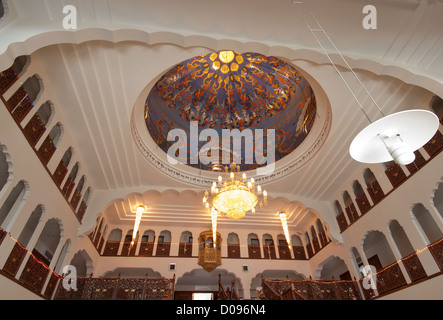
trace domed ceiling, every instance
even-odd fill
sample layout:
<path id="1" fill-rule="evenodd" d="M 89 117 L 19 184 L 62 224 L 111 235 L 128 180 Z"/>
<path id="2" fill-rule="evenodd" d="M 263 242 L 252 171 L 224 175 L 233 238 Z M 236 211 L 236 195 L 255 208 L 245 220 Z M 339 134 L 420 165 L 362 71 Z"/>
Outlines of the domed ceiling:
<path id="1" fill-rule="evenodd" d="M 216 130 L 220 139 L 218 146 L 222 146 L 222 129 L 234 130 L 263 129 L 266 138 L 266 129 L 275 129 L 275 162 L 291 153 L 305 140 L 314 123 L 316 112 L 316 101 L 312 88 L 304 77 L 292 66 L 275 57 L 269 57 L 254 53 L 240 53 L 233 51 L 221 51 L 195 57 L 178 64 L 165 73 L 155 84 L 147 97 L 145 105 L 145 122 L 150 135 L 158 146 L 166 153 L 175 141 L 167 141 L 168 133 L 173 129 L 182 129 L 187 134 L 188 160 L 190 149 L 190 121 L 198 122 L 198 131 L 209 129 Z M 212 164 L 207 165 L 200 162 L 192 164 L 188 161 L 188 165 L 203 170 L 213 170 Z M 244 171 L 256 168 L 258 164 L 242 163 L 240 169 Z M 246 145 L 242 138 L 242 160 L 247 149 L 255 146 Z M 199 149 L 209 141 L 205 139 L 198 142 Z M 266 139 L 263 140 L 263 148 L 268 152 L 273 150 L 267 150 Z"/>

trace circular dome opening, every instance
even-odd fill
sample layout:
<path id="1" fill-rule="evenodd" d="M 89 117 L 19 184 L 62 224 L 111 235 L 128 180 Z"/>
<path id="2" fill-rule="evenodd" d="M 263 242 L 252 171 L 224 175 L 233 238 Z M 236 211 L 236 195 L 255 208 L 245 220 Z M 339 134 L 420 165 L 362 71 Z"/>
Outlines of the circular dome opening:
<path id="1" fill-rule="evenodd" d="M 234 161 L 240 165 L 242 171 L 251 170 L 266 164 L 266 160 L 272 152 L 274 161 L 280 160 L 298 148 L 307 137 L 314 123 L 317 108 L 314 93 L 309 83 L 294 67 L 275 57 L 270 57 L 255 53 L 242 53 L 226 50 L 198 56 L 179 63 L 166 72 L 154 85 L 145 102 L 145 123 L 148 131 L 154 141 L 164 152 L 176 157 L 181 156 L 181 162 L 198 169 L 212 171 L 215 163 L 229 164 Z M 268 134 L 273 131 L 276 137 Z"/>

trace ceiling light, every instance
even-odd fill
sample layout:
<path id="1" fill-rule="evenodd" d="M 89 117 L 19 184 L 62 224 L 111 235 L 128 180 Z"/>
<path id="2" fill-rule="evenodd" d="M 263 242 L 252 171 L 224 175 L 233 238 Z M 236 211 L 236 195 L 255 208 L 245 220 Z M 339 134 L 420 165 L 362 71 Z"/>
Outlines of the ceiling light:
<path id="1" fill-rule="evenodd" d="M 210 192 L 206 191 L 203 200 L 204 205 L 211 210 L 211 214 L 214 215 L 214 212 L 224 214 L 230 218 L 235 220 L 243 218 L 250 210 L 254 215 L 256 204 L 262 206 L 267 200 L 267 194 L 266 190 L 262 190 L 261 186 L 256 186 L 253 177 L 248 181 L 245 173 L 243 173 L 240 179 L 240 167 L 232 163 L 229 168 L 225 165 L 225 179 L 221 176 L 218 177 L 218 181 L 212 184 Z"/>
<path id="2" fill-rule="evenodd" d="M 370 123 L 367 127 L 362 130 L 354 139 L 351 144 L 349 150 L 351 157 L 360 162 L 365 163 L 380 163 L 394 160 L 397 164 L 406 165 L 412 163 L 415 159 L 414 151 L 416 151 L 430 140 L 438 130 L 439 124 L 439 118 L 433 113 L 426 110 L 409 110 L 400 112 L 385 116 L 379 106 L 343 56 L 323 28 L 304 2 L 300 1 L 293 1 L 303 20 L 330 62 L 343 81 Z M 338 55 L 375 105 L 383 117 L 379 120 L 373 123 L 355 94 L 333 61 L 318 37 L 316 33 L 323 33 Z M 310 18 L 309 23 L 298 7 L 303 7 Z"/>

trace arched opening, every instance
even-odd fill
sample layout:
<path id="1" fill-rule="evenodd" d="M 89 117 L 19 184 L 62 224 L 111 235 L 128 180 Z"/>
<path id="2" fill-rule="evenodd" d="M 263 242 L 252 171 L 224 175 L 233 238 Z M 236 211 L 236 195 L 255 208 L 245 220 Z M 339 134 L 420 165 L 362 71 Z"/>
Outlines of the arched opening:
<path id="1" fill-rule="evenodd" d="M 21 119 L 33 108 L 33 104 L 37 99 L 41 92 L 41 88 L 40 81 L 37 75 L 33 75 L 26 80 L 8 100 L 6 103 L 8 109 L 14 117 L 14 119 Z"/>
<path id="2" fill-rule="evenodd" d="M 428 245 L 438 241 L 443 237 L 443 233 L 442 232 L 428 210 L 427 210 L 423 204 L 419 203 L 412 206 L 412 214 L 417 227 L 419 232 L 422 236 L 426 244 Z"/>
<path id="3" fill-rule="evenodd" d="M 49 273 L 48 267 L 51 267 L 51 263 L 62 239 L 62 231 L 59 219 L 52 218 L 47 221 L 32 251 L 33 256 L 30 256 L 21 275 L 20 280 L 34 288 L 40 292 L 44 284 Z"/>
<path id="4" fill-rule="evenodd" d="M 4 230 L 9 231 L 18 215 L 26 199 L 28 189 L 26 185 L 25 181 L 21 180 L 12 190 L 4 202 L 0 209 L 0 227 Z"/>
<path id="5" fill-rule="evenodd" d="M 240 247 L 239 238 L 237 234 L 235 233 L 229 233 L 228 236 L 227 240 L 228 256 L 230 258 L 240 258 Z"/>
<path id="6" fill-rule="evenodd" d="M 277 236 L 277 240 L 279 255 L 279 259 L 291 260 L 291 255 L 289 246 L 285 236 L 282 234 L 278 234 Z"/>
<path id="7" fill-rule="evenodd" d="M 0 145 L 0 200 L 7 187 L 12 179 L 12 163 L 10 162 L 9 155 L 6 151 L 6 147 L 2 145 Z"/>
<path id="8" fill-rule="evenodd" d="M 318 232 L 320 242 L 322 247 L 326 246 L 330 241 L 327 235 L 326 236 L 326 231 L 324 226 L 320 219 L 316 219 L 316 224 Z"/>
<path id="9" fill-rule="evenodd" d="M 396 260 L 391 248 L 385 236 L 382 232 L 378 231 L 371 231 L 367 233 L 363 242 L 363 250 L 369 264 L 374 266 L 378 272 L 385 267 L 395 262 Z"/>
<path id="10" fill-rule="evenodd" d="M 337 199 L 334 203 L 335 214 L 336 216 L 336 220 L 339 226 L 341 232 L 343 232 L 348 226 L 348 222 L 345 217 L 343 210 L 338 200 Z"/>
<path id="11" fill-rule="evenodd" d="M 311 226 L 310 229 L 311 237 L 314 250 L 315 254 L 316 253 L 320 251 L 320 246 L 317 232 L 314 227 L 315 226 Z"/>
<path id="12" fill-rule="evenodd" d="M 77 217 L 78 217 L 80 221 L 82 221 L 87 208 L 88 203 L 91 191 L 91 189 L 92 188 L 88 187 L 82 199 L 81 203 L 77 212 Z"/>
<path id="13" fill-rule="evenodd" d="M 431 100 L 430 103 L 430 108 L 437 116 L 440 120 L 440 121 L 443 125 L 443 99 L 438 96 L 435 95 Z"/>
<path id="14" fill-rule="evenodd" d="M 385 195 L 380 185 L 373 172 L 368 168 L 367 167 L 364 171 L 363 176 L 367 189 L 368 192 L 374 204 L 378 203 L 384 196 Z"/>
<path id="15" fill-rule="evenodd" d="M 344 193 L 343 191 L 343 199 L 346 213 L 350 222 L 351 224 L 359 218 L 358 213 L 353 202 L 351 197 L 348 192 L 349 191 L 345 191 Z"/>
<path id="16" fill-rule="evenodd" d="M 363 189 L 359 181 L 355 180 L 353 183 L 353 190 L 356 200 L 357 205 L 360 211 L 361 215 L 363 215 L 368 212 L 371 208 L 371 206 Z"/>
<path id="17" fill-rule="evenodd" d="M 74 192 L 72 197 L 71 198 L 70 204 L 73 210 L 76 211 L 78 205 L 82 196 L 81 193 L 85 183 L 85 176 L 83 175 L 80 179 Z"/>
<path id="18" fill-rule="evenodd" d="M 23 261 L 29 248 L 30 240 L 35 234 L 36 229 L 40 222 L 42 218 L 43 212 L 43 205 L 38 205 L 33 211 L 27 221 L 19 236 L 18 241 L 13 248 L 2 270 L 15 277 L 15 276 Z"/>
<path id="19" fill-rule="evenodd" d="M 47 165 L 52 157 L 55 151 L 56 150 L 62 134 L 62 125 L 58 122 L 51 130 L 47 137 L 40 147 L 37 152 L 37 154 L 41 162 L 45 165 Z"/>
<path id="20" fill-rule="evenodd" d="M 427 275 L 407 235 L 403 228 L 397 220 L 392 220 L 388 226 L 390 233 L 397 249 L 402 259 L 403 264 L 412 282 L 422 278 L 427 276 Z"/>
<path id="21" fill-rule="evenodd" d="M 264 270 L 263 272 L 259 273 L 252 279 L 251 284 L 250 291 L 251 299 L 255 299 L 259 295 L 262 290 L 262 280 L 269 281 L 295 280 L 306 280 L 306 277 L 302 274 L 294 270 Z"/>
<path id="22" fill-rule="evenodd" d="M 443 182 L 440 182 L 438 185 L 437 189 L 434 191 L 432 199 L 432 204 L 436 210 L 439 214 L 442 219 L 443 219 Z"/>
<path id="23" fill-rule="evenodd" d="M 113 229 L 110 233 L 106 243 L 105 248 L 103 254 L 105 256 L 115 256 L 117 255 L 122 237 L 122 230 L 120 229 Z"/>
<path id="24" fill-rule="evenodd" d="M 308 254 L 308 259 L 310 259 L 314 254 L 313 248 L 311 242 L 309 235 L 306 231 L 304 235 L 306 245 L 306 249 Z"/>
<path id="25" fill-rule="evenodd" d="M 364 276 L 360 269 L 363 265 L 363 262 L 359 252 L 358 252 L 357 248 L 353 247 L 350 249 L 351 261 L 353 263 L 356 273 L 360 275 L 362 277 Z"/>
<path id="26" fill-rule="evenodd" d="M 6 92 L 17 80 L 21 76 L 24 71 L 25 67 L 29 64 L 29 56 L 18 56 L 14 61 L 13 65 L 8 69 L 0 72 L 0 94 Z M 0 20 L 1 18 L 1 11 L 3 8 L 0 0 Z"/>
<path id="27" fill-rule="evenodd" d="M 248 252 L 249 258 L 254 259 L 260 259 L 261 257 L 260 244 L 258 236 L 254 233 L 250 233 L 248 236 Z"/>
<path id="28" fill-rule="evenodd" d="M 65 177 L 67 172 L 68 172 L 68 167 L 70 164 L 73 154 L 72 147 L 69 147 L 65 152 L 58 165 L 53 174 L 53 178 L 57 186 L 60 186 Z"/>
<path id="29" fill-rule="evenodd" d="M 406 175 L 401 166 L 394 161 L 391 161 L 383 163 L 383 166 L 385 173 L 393 187 L 395 188 L 402 182 L 406 179 Z"/>
<path id="30" fill-rule="evenodd" d="M 209 299 L 214 299 L 218 298 L 219 288 L 220 281 L 226 291 L 231 291 L 234 289 L 240 297 L 243 297 L 243 287 L 240 279 L 234 274 L 222 269 L 217 269 L 212 272 L 208 272 L 203 269 L 194 269 L 193 271 L 187 272 L 181 277 L 177 279 L 175 290 L 175 300 L 191 300 L 196 299 L 196 294 L 201 293 L 207 293 Z"/>
<path id="31" fill-rule="evenodd" d="M 81 250 L 76 253 L 71 260 L 70 265 L 74 266 L 76 268 L 77 276 L 77 277 L 81 278 L 82 277 L 88 277 L 92 274 L 93 270 L 93 261 L 85 250 Z"/>
<path id="32" fill-rule="evenodd" d="M 377 292 L 381 294 L 406 284 L 406 280 L 401 269 L 385 236 L 381 231 L 369 231 L 366 235 L 363 241 L 363 252 L 367 259 L 371 273 L 376 274 Z"/>
<path id="33" fill-rule="evenodd" d="M 157 245 L 156 256 L 169 256 L 170 252 L 171 240 L 171 232 L 168 230 L 162 230 L 157 240 Z"/>
<path id="34" fill-rule="evenodd" d="M 316 274 L 317 280 L 352 280 L 351 275 L 347 266 L 343 259 L 335 256 L 331 256 L 318 265 Z"/>
<path id="35" fill-rule="evenodd" d="M 75 184 L 75 180 L 77 176 L 79 169 L 79 163 L 77 162 L 73 167 L 63 187 L 62 192 L 62 193 L 67 200 L 73 189 Z"/>
<path id="36" fill-rule="evenodd" d="M 40 139 L 44 132 L 45 132 L 50 120 L 53 115 L 53 107 L 50 101 L 46 101 L 45 103 L 40 106 L 40 107 L 34 115 L 28 122 L 24 128 L 24 134 L 28 141 L 34 147 Z"/>
<path id="37" fill-rule="evenodd" d="M 153 255 L 153 251 L 155 240 L 155 232 L 152 230 L 145 230 L 143 234 L 141 240 L 139 252 L 138 256 L 151 256 Z"/>
<path id="38" fill-rule="evenodd" d="M 301 239 L 300 236 L 296 235 L 292 235 L 291 237 L 291 241 L 295 260 L 306 260 L 306 256 L 305 249 L 304 247 Z"/>
<path id="39" fill-rule="evenodd" d="M 133 245 L 132 243 L 133 235 L 133 229 L 132 229 L 127 232 L 127 233 L 125 237 L 120 255 L 123 256 L 133 256 L 135 255 L 136 245 L 138 243 L 139 235 L 139 231 L 137 231 L 134 241 Z"/>
<path id="40" fill-rule="evenodd" d="M 264 234 L 263 237 L 263 248 L 264 258 L 267 259 L 276 259 L 276 255 L 274 241 L 271 235 L 269 234 Z"/>
<path id="41" fill-rule="evenodd" d="M 189 231 L 183 231 L 180 237 L 179 250 L 179 256 L 184 257 L 190 257 L 192 256 L 192 252 L 193 238 L 192 233 Z"/>

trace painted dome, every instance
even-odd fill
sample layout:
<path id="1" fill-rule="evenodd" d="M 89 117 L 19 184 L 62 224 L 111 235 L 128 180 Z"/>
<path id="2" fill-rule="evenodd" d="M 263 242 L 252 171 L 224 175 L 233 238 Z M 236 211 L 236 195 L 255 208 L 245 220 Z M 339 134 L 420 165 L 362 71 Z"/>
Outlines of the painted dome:
<path id="1" fill-rule="evenodd" d="M 255 53 L 240 53 L 233 51 L 221 51 L 195 57 L 178 64 L 165 73 L 155 84 L 148 96 L 145 105 L 145 120 L 148 131 L 155 142 L 166 154 L 175 141 L 168 141 L 168 133 L 173 129 L 181 129 L 188 133 L 188 147 L 190 143 L 190 122 L 198 123 L 198 130 L 213 129 L 219 133 L 221 147 L 222 131 L 237 129 L 242 132 L 249 128 L 253 133 L 255 129 L 275 129 L 275 162 L 293 152 L 305 140 L 313 125 L 316 113 L 316 100 L 311 87 L 304 77 L 291 65 L 275 57 L 270 57 Z M 212 165 L 188 162 L 191 166 L 204 170 L 212 170 Z M 259 165 L 242 163 L 242 170 L 251 170 Z M 242 160 L 245 150 L 252 147 L 242 142 Z M 209 141 L 197 141 L 199 149 Z M 264 149 L 269 152 L 266 148 L 266 139 L 264 139 Z"/>

